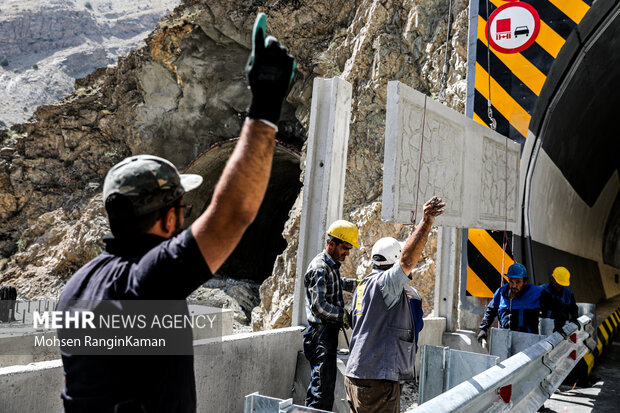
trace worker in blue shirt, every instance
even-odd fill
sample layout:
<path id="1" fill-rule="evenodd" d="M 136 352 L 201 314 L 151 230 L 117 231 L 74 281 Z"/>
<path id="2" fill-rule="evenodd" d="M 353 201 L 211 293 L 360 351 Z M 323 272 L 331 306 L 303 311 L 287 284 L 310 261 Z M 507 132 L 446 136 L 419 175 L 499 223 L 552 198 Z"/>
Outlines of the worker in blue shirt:
<path id="1" fill-rule="evenodd" d="M 568 321 L 575 321 L 578 317 L 578 309 L 573 292 L 569 289 L 570 281 L 570 273 L 567 268 L 560 266 L 554 269 L 549 283 L 542 285 L 542 288 L 554 297 L 555 297 L 562 302 L 562 309 L 563 317 Z M 548 311 L 540 315 L 545 318 L 554 318 L 551 311 Z"/>
<path id="2" fill-rule="evenodd" d="M 185 203 L 184 194 L 200 185 L 203 179 L 198 175 L 180 174 L 173 164 L 160 157 L 148 155 L 130 156 L 111 168 L 103 183 L 103 199 L 113 236 L 106 237 L 106 250 L 77 271 L 67 283 L 60 297 L 57 310 L 70 314 L 117 311 L 125 317 L 129 308 L 140 311 L 139 317 L 157 315 L 168 308 L 174 312 L 164 315 L 189 317 L 186 298 L 212 276 L 228 258 L 257 214 L 268 185 L 281 106 L 288 92 L 295 62 L 276 39 L 265 34 L 266 16 L 260 14 L 254 29 L 253 50 L 246 69 L 252 100 L 238 142 L 215 187 L 211 202 L 189 228 L 182 230 L 191 205 Z M 67 341 L 61 348 L 65 388 L 61 395 L 66 413 L 195 413 L 197 405 L 191 326 L 184 325 L 180 328 L 163 328 L 178 333 L 164 344 L 173 348 L 168 352 L 160 353 L 151 348 L 131 348 L 120 354 L 111 348 L 92 349 L 79 344 L 87 341 Z M 82 328 L 66 326 L 57 330 L 60 339 L 81 334 L 112 335 L 126 330 L 113 327 Z M 139 332 L 149 337 L 156 329 L 138 327 Z M 214 406 L 202 406 L 202 411 L 218 411 Z M 156 300 L 155 309 L 146 306 Z"/>
<path id="3" fill-rule="evenodd" d="M 488 331 L 496 317 L 499 317 L 500 328 L 528 333 L 539 334 L 538 324 L 540 313 L 545 313 L 549 311 L 555 316 L 555 330 L 558 331 L 564 323 L 564 318 L 561 313 L 561 304 L 541 287 L 528 283 L 526 269 L 522 264 L 516 263 L 509 267 L 507 274 L 508 283 L 497 289 L 487 308 L 480 326 L 480 330 L 477 336 L 478 341 L 482 343 L 483 339 L 487 339 Z"/>

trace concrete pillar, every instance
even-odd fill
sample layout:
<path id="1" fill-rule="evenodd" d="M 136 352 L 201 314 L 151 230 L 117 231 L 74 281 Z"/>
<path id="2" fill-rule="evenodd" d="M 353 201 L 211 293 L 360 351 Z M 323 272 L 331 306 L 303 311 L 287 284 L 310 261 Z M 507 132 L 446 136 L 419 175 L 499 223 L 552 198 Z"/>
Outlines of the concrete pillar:
<path id="1" fill-rule="evenodd" d="M 342 218 L 345 176 L 347 160 L 352 88 L 349 82 L 337 77 L 330 79 L 314 78 L 303 191 L 303 201 L 297 257 L 297 268 L 292 319 L 293 326 L 306 324 L 304 274 L 311 260 L 325 247 L 326 231 L 331 222 Z"/>
<path id="2" fill-rule="evenodd" d="M 446 331 L 455 331 L 457 328 L 457 310 L 459 294 L 459 276 L 461 269 L 461 241 L 462 231 L 458 229 L 450 227 L 441 227 L 439 231 L 437 245 L 437 270 L 435 280 L 435 287 L 433 315 L 437 317 L 442 317 L 446 318 Z"/>

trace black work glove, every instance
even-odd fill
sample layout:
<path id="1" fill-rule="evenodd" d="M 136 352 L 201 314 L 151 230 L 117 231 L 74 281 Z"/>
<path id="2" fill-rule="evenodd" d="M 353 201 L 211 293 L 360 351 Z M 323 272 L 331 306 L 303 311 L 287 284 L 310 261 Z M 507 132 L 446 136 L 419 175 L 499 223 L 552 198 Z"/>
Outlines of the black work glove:
<path id="1" fill-rule="evenodd" d="M 266 24 L 266 17 L 264 13 L 259 13 L 255 22 L 253 33 L 253 48 L 245 70 L 249 85 L 252 92 L 252 100 L 248 112 L 248 117 L 252 119 L 262 119 L 277 125 L 280 116 L 281 106 L 290 86 L 296 65 L 293 57 L 280 45 L 275 37 L 271 36 L 265 38 Z"/>
<path id="2" fill-rule="evenodd" d="M 487 339 L 488 335 L 487 330 L 483 329 L 481 329 L 478 334 L 476 338 L 478 342 L 482 345 L 482 341 L 483 339 Z"/>

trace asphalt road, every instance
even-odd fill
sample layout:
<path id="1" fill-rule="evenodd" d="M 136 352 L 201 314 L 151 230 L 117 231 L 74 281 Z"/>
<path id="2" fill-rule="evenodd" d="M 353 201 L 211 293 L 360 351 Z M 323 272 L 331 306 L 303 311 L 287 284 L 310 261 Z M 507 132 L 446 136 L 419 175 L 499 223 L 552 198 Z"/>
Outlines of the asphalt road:
<path id="1" fill-rule="evenodd" d="M 549 413 L 583 413 L 598 412 L 602 413 L 611 412 L 620 412 L 620 334 L 616 334 L 613 343 L 606 348 L 604 353 L 597 361 L 590 375 L 590 387 L 577 388 L 573 389 L 569 386 L 562 386 L 544 403 L 544 408 L 538 411 Z"/>

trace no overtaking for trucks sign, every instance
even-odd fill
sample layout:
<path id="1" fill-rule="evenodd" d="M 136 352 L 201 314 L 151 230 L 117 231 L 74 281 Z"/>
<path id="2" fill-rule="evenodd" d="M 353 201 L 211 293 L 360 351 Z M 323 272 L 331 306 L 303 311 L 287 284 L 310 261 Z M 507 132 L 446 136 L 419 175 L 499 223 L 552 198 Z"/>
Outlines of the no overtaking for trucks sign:
<path id="1" fill-rule="evenodd" d="M 530 46 L 535 40 L 540 29 L 540 19 L 538 13 L 530 4 L 521 2 L 513 2 L 502 5 L 498 8 L 489 16 L 489 20 L 486 28 L 486 34 L 490 47 L 502 53 L 508 53 L 506 54 L 521 52 Z"/>

